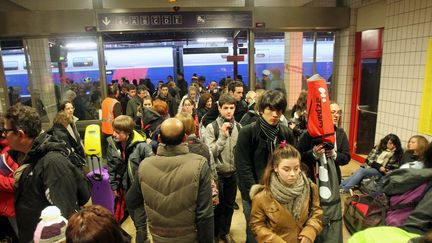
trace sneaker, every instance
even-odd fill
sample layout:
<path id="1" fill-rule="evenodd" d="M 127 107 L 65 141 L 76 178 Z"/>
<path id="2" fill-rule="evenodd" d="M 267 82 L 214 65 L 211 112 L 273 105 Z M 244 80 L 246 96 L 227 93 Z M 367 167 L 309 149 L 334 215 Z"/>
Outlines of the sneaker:
<path id="1" fill-rule="evenodd" d="M 353 190 L 351 189 L 349 189 L 349 194 L 352 196 L 354 196 Z"/>
<path id="2" fill-rule="evenodd" d="M 235 243 L 235 242 L 231 235 L 229 234 L 224 235 L 220 236 L 220 240 L 221 240 L 225 243 Z"/>

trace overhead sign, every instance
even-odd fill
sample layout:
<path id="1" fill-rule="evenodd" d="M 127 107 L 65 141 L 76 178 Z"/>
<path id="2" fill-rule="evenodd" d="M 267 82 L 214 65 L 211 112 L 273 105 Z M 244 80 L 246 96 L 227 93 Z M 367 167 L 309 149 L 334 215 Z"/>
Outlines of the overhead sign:
<path id="1" fill-rule="evenodd" d="M 138 30 L 158 29 L 177 28 L 252 28 L 252 11 L 200 11 L 198 12 L 141 12 L 119 13 L 98 13 L 98 24 L 97 26 L 99 31 L 115 31 Z"/>

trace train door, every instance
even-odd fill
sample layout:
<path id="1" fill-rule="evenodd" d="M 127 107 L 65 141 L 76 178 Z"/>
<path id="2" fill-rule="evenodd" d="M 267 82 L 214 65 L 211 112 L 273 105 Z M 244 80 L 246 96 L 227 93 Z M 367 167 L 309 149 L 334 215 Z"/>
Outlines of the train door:
<path id="1" fill-rule="evenodd" d="M 363 162 L 374 145 L 378 107 L 378 103 L 382 57 L 383 43 L 383 29 L 375 29 L 356 33 L 356 47 L 354 69 L 354 76 L 353 95 L 351 113 L 350 138 L 350 143 L 353 159 Z"/>

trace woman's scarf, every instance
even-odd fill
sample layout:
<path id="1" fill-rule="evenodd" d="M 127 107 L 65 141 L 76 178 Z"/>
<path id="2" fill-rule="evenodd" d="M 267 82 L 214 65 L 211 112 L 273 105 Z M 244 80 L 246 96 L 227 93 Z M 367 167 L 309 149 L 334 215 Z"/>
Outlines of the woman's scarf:
<path id="1" fill-rule="evenodd" d="M 388 162 L 393 155 L 395 150 L 385 150 L 380 153 L 380 154 L 377 158 L 376 162 L 380 164 L 385 167 Z"/>
<path id="2" fill-rule="evenodd" d="M 261 115 L 259 118 L 259 124 L 261 129 L 265 135 L 266 137 L 266 142 L 268 146 L 270 155 L 273 151 L 276 143 L 276 139 L 280 129 L 278 124 L 275 126 L 273 126 L 267 123 Z"/>
<path id="3" fill-rule="evenodd" d="M 270 180 L 270 191 L 275 199 L 285 207 L 289 210 L 294 217 L 297 222 L 301 215 L 301 210 L 306 198 L 309 198 L 310 190 L 310 185 L 308 180 L 305 174 L 301 172 L 297 180 L 294 184 L 289 186 L 282 184 L 281 180 L 278 175 L 274 172 L 272 172 Z"/>

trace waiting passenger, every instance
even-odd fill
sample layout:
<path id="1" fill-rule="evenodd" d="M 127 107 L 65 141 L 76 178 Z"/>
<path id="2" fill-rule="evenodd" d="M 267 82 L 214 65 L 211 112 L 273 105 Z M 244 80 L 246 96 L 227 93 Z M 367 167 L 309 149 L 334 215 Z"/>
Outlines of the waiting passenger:
<path id="1" fill-rule="evenodd" d="M 198 105 L 197 111 L 198 117 L 199 122 L 201 122 L 202 117 L 210 110 L 213 104 L 213 98 L 211 94 L 209 93 L 206 93 L 202 94 L 199 100 Z"/>
<path id="2" fill-rule="evenodd" d="M 178 112 L 181 112 L 183 101 L 188 98 L 194 102 L 194 108 L 197 108 L 197 105 L 199 101 L 200 96 L 199 96 L 197 87 L 193 86 L 190 86 L 188 89 L 188 94 L 182 97 L 180 104 L 181 104 L 178 109 Z"/>
<path id="3" fill-rule="evenodd" d="M 399 137 L 393 134 L 389 134 L 383 138 L 378 145 L 375 146 L 369 154 L 365 162 L 368 166 L 363 166 L 359 168 L 355 173 L 348 178 L 342 181 L 341 187 L 344 192 L 348 192 L 352 188 L 360 183 L 362 179 L 374 176 L 379 177 L 379 178 L 385 175 L 389 172 L 399 168 L 402 155 L 403 151 Z"/>
<path id="4" fill-rule="evenodd" d="M 413 135 L 409 140 L 407 145 L 407 149 L 403 155 L 401 160 L 400 163 L 402 165 L 412 162 L 419 161 L 423 161 L 423 154 L 426 149 L 428 145 L 428 141 L 427 140 L 424 136 L 418 135 Z"/>
<path id="5" fill-rule="evenodd" d="M 184 74 L 182 73 L 178 73 L 177 76 L 177 86 L 179 87 L 180 91 L 180 97 L 182 97 L 188 93 L 188 85 L 185 79 L 184 78 Z"/>
<path id="6" fill-rule="evenodd" d="M 16 105 L 9 108 L 6 115 L 3 133 L 9 143 L 10 148 L 26 155 L 20 166 L 15 174 L 15 207 L 19 236 L 19 242 L 24 242 L 26 243 L 31 241 L 42 210 L 48 206 L 53 205 L 58 207 L 61 211 L 63 217 L 67 218 L 82 205 L 86 203 L 91 195 L 88 186 L 84 181 L 79 179 L 80 173 L 76 167 L 72 164 L 64 154 L 68 154 L 63 146 L 42 130 L 40 118 L 36 110 L 26 106 Z"/>
<path id="7" fill-rule="evenodd" d="M 124 196 L 136 178 L 136 172 L 140 163 L 143 159 L 153 155 L 151 147 L 146 143 L 144 137 L 133 129 L 134 125 L 132 118 L 124 115 L 121 115 L 113 120 L 113 135 L 108 138 L 107 159 L 110 184 L 116 198 L 115 209 L 115 217 L 118 222 L 122 222 L 127 216 L 124 210 Z"/>
<path id="8" fill-rule="evenodd" d="M 247 111 L 247 107 L 246 102 L 242 100 L 243 94 L 243 85 L 241 82 L 237 81 L 233 81 L 228 84 L 228 94 L 232 96 L 236 101 L 236 107 L 234 117 L 237 122 L 239 122 L 243 116 Z M 212 107 L 209 111 L 208 111 L 206 116 L 202 119 L 202 123 L 205 127 L 206 126 L 215 120 L 219 115 L 219 107 L 215 101 Z"/>
<path id="9" fill-rule="evenodd" d="M 61 103 L 59 107 L 59 111 L 63 111 L 67 114 L 69 119 L 69 123 L 66 128 L 69 134 L 73 139 L 72 143 L 70 144 L 72 148 L 74 148 L 76 153 L 80 155 L 84 158 L 85 158 L 83 142 L 77 129 L 76 123 L 79 119 L 78 118 L 74 116 L 75 107 L 74 107 L 72 102 L 68 101 L 65 101 Z"/>
<path id="10" fill-rule="evenodd" d="M 46 132 L 49 134 L 53 136 L 60 141 L 63 141 L 78 154 L 84 159 L 85 157 L 84 153 L 83 146 L 75 140 L 75 139 L 67 129 L 67 128 L 72 122 L 70 115 L 63 111 L 59 111 L 56 115 L 53 121 L 53 126 Z"/>
<path id="11" fill-rule="evenodd" d="M 102 119 L 101 130 L 105 137 L 110 136 L 111 136 L 113 132 L 112 123 L 114 119 L 118 116 L 122 114 L 122 108 L 120 102 L 117 100 L 120 94 L 117 83 L 112 85 L 108 86 L 108 97 L 105 98 L 102 103 Z"/>
<path id="12" fill-rule="evenodd" d="M 216 162 L 216 168 L 218 175 L 219 200 L 220 202 L 215 209 L 215 237 L 219 238 L 226 243 L 235 242 L 230 234 L 231 223 L 233 214 L 238 182 L 237 181 L 237 171 L 234 159 L 234 152 L 241 126 L 234 119 L 236 101 L 231 95 L 223 94 L 218 101 L 219 111 L 219 117 L 207 126 L 203 135 L 204 141 L 211 150 Z"/>
<path id="13" fill-rule="evenodd" d="M 157 155 L 152 157 L 146 158 L 141 164 L 139 168 L 139 177 L 140 187 L 144 196 L 145 208 L 148 217 L 149 229 L 154 242 L 213 242 L 213 232 L 214 228 L 212 200 L 210 178 L 210 170 L 207 162 L 205 158 L 196 154 L 190 153 L 187 145 L 185 142 L 185 129 L 182 122 L 174 118 L 169 118 L 161 124 L 160 135 L 161 142 L 158 147 Z"/>
<path id="14" fill-rule="evenodd" d="M 127 243 L 131 242 L 131 238 L 120 226 L 115 220 L 113 216 L 109 210 L 99 205 L 92 205 L 88 206 L 84 206 L 81 210 L 70 217 L 66 230 L 66 243 L 91 243 L 95 242 L 114 243 Z"/>
<path id="15" fill-rule="evenodd" d="M 250 189 L 254 184 L 258 184 L 262 177 L 269 157 L 278 145 L 282 143 L 294 144 L 294 138 L 290 129 L 280 123 L 280 118 L 285 110 L 287 105 L 287 101 L 285 95 L 279 91 L 266 91 L 259 102 L 259 106 L 258 110 L 260 115 L 259 119 L 255 122 L 243 127 L 240 131 L 236 145 L 235 160 L 239 181 L 239 187 L 242 197 L 243 207 L 247 225 L 247 237 L 246 242 L 256 242 L 249 226 L 251 207 L 251 200 L 249 195 Z"/>
<path id="16" fill-rule="evenodd" d="M 161 86 L 160 84 L 160 91 L 158 94 L 155 98 L 155 99 L 159 99 L 166 102 L 168 106 L 170 117 L 174 117 L 177 113 L 178 104 L 177 103 L 174 98 L 170 95 L 168 91 L 168 87 L 166 84 L 162 84 Z"/>
<path id="17" fill-rule="evenodd" d="M 147 144 L 150 144 L 155 153 L 157 148 L 158 142 L 158 137 L 160 130 L 160 125 L 165 119 L 169 118 L 168 107 L 167 103 L 160 99 L 156 99 L 153 103 L 153 109 L 145 109 L 143 115 L 143 120 L 144 130 L 147 136 L 146 140 Z"/>
<path id="18" fill-rule="evenodd" d="M 289 122 L 290 127 L 293 129 L 293 133 L 296 138 L 297 141 L 303 133 L 307 130 L 307 116 L 306 112 L 307 104 L 307 91 L 303 90 L 299 95 L 295 105 L 292 107 L 290 116 L 291 118 Z"/>
<path id="19" fill-rule="evenodd" d="M 128 101 L 126 111 L 126 115 L 130 116 L 134 121 L 137 116 L 138 111 L 138 107 L 143 104 L 143 100 L 147 95 L 147 88 L 144 86 L 138 86 L 138 87 L 136 90 L 136 95 L 133 97 Z"/>
<path id="20" fill-rule="evenodd" d="M 307 131 L 300 138 L 297 146 L 302 156 L 302 160 L 308 167 L 308 177 L 313 181 L 319 179 L 318 173 L 320 170 L 317 165 L 323 155 L 327 162 L 325 165 L 327 167 L 324 173 L 327 173 L 326 184 L 321 186 L 318 181 L 319 192 L 324 191 L 320 196 L 320 202 L 324 212 L 323 226 L 323 230 L 317 238 L 315 242 L 343 243 L 342 232 L 342 213 L 339 189 L 341 178 L 340 166 L 348 164 L 351 159 L 348 140 L 346 133 L 342 128 L 337 127 L 342 114 L 342 111 L 337 103 L 331 101 L 330 110 L 332 115 L 335 132 L 336 142 L 333 148 L 326 147 L 324 143 L 317 144 Z"/>
<path id="21" fill-rule="evenodd" d="M 251 226 L 258 242 L 313 242 L 322 229 L 322 220 L 323 212 L 320 206 L 320 203 L 317 186 L 311 181 L 301 169 L 300 154 L 292 145 L 286 145 L 285 147 L 277 149 L 275 151 L 269 160 L 261 180 L 261 184 L 252 186 L 250 193 L 252 199 Z"/>

